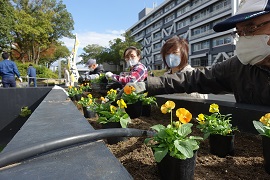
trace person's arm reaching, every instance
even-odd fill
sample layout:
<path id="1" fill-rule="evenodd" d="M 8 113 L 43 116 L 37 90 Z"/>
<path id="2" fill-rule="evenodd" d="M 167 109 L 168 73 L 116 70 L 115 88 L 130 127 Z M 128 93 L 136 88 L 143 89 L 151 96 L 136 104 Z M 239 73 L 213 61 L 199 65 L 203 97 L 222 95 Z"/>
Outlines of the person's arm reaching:
<path id="1" fill-rule="evenodd" d="M 139 64 L 135 67 L 134 67 L 129 74 L 125 76 L 113 75 L 112 74 L 112 79 L 115 79 L 124 85 L 130 82 L 136 82 L 143 81 L 147 76 L 147 70 L 143 64 Z"/>
<path id="2" fill-rule="evenodd" d="M 97 79 L 99 76 L 99 74 L 95 74 L 89 75 L 91 74 L 86 74 L 86 79 L 93 80 L 93 79 Z"/>

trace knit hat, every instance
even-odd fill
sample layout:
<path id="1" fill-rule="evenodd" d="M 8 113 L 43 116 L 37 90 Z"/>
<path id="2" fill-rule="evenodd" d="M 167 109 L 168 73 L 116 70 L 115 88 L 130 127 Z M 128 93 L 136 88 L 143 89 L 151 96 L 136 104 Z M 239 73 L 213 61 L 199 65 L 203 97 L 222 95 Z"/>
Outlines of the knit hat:
<path id="1" fill-rule="evenodd" d="M 89 59 L 85 65 L 85 67 L 92 66 L 90 65 L 96 64 L 96 60 L 94 59 Z"/>
<path id="2" fill-rule="evenodd" d="M 246 21 L 253 18 L 266 14 L 270 12 L 270 0 L 241 0 L 237 11 L 234 16 L 231 17 L 222 22 L 218 23 L 213 27 L 214 31 L 219 32 L 225 31 L 236 27 L 236 24 L 241 22 Z"/>

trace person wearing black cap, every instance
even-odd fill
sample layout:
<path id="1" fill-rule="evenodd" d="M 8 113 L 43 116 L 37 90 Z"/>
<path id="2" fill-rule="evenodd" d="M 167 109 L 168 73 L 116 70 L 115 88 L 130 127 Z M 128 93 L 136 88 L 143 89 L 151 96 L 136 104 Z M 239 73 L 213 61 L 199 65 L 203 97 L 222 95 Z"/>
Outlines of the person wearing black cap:
<path id="1" fill-rule="evenodd" d="M 104 69 L 102 65 L 97 64 L 95 59 L 89 59 L 85 65 L 85 66 L 89 68 L 89 72 L 86 73 L 86 79 L 88 80 L 92 80 L 98 78 L 99 78 L 100 74 L 104 72 Z"/>
<path id="2" fill-rule="evenodd" d="M 179 93 L 187 92 L 188 93 L 197 92 L 205 94 L 210 93 L 216 94 L 229 93 L 233 93 L 237 103 L 243 103 L 270 106 L 270 0 L 242 0 L 235 15 L 215 25 L 213 28 L 216 32 L 220 32 L 228 30 L 232 28 L 236 28 L 235 36 L 236 44 L 236 56 L 217 64 L 213 65 L 210 69 L 206 68 L 193 70 L 188 72 L 179 73 L 158 77 L 148 77 L 146 83 L 142 82 L 130 84 L 135 87 L 137 92 L 147 91 L 149 96 L 153 95 Z"/>

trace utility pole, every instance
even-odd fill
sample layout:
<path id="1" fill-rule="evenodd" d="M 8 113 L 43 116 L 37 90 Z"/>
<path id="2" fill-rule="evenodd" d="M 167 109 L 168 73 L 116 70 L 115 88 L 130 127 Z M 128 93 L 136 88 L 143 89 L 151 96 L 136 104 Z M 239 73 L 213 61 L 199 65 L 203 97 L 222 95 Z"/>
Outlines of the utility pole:
<path id="1" fill-rule="evenodd" d="M 58 78 L 61 79 L 61 59 L 58 59 Z"/>

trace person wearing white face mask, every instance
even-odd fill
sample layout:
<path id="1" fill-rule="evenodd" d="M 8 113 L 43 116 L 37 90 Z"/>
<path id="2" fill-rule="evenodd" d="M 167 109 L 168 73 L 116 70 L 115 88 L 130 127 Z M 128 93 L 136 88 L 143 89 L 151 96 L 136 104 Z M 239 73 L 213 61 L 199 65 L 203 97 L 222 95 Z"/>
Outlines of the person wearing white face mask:
<path id="1" fill-rule="evenodd" d="M 127 73 L 122 73 L 119 75 L 114 74 L 110 72 L 108 72 L 104 75 L 108 78 L 112 79 L 112 80 L 117 82 L 120 83 L 121 86 L 123 86 L 130 82 L 134 83 L 136 82 L 140 82 L 144 81 L 147 77 L 148 75 L 148 71 L 145 65 L 140 62 L 141 56 L 141 51 L 135 47 L 133 46 L 129 46 L 131 47 L 126 48 L 124 52 L 124 58 L 127 64 L 127 65 L 130 69 L 131 70 Z"/>
<path id="2" fill-rule="evenodd" d="M 243 103 L 270 106 L 270 42 L 269 38 L 270 34 L 270 0 L 242 0 L 235 15 L 217 24 L 212 28 L 217 32 L 227 31 L 232 28 L 236 28 L 236 34 L 237 39 L 236 48 L 236 56 L 214 65 L 210 69 L 206 68 L 198 69 L 181 73 L 176 73 L 169 75 L 158 77 L 149 77 L 146 83 L 138 83 L 128 84 L 135 87 L 137 92 L 148 91 L 148 95 L 167 94 L 187 92 L 188 93 L 194 92 L 219 94 L 228 93 L 233 93 L 237 103 Z"/>
<path id="3" fill-rule="evenodd" d="M 189 49 L 187 41 L 177 36 L 173 36 L 172 38 L 168 39 L 162 47 L 160 52 L 164 63 L 168 69 L 168 71 L 164 73 L 167 74 L 180 73 L 182 72 L 191 71 L 195 69 L 189 65 L 188 62 L 188 53 Z M 178 95 L 185 96 L 189 96 L 197 98 L 207 99 L 209 95 L 205 94 L 200 94 L 196 92 L 188 94 L 184 93 Z"/>
<path id="4" fill-rule="evenodd" d="M 89 73 L 88 71 L 85 75 L 87 76 L 85 76 L 86 80 L 91 80 L 99 78 L 99 75 L 104 72 L 104 69 L 102 65 L 97 64 L 95 59 L 89 59 L 85 65 L 85 66 L 89 68 Z"/>

